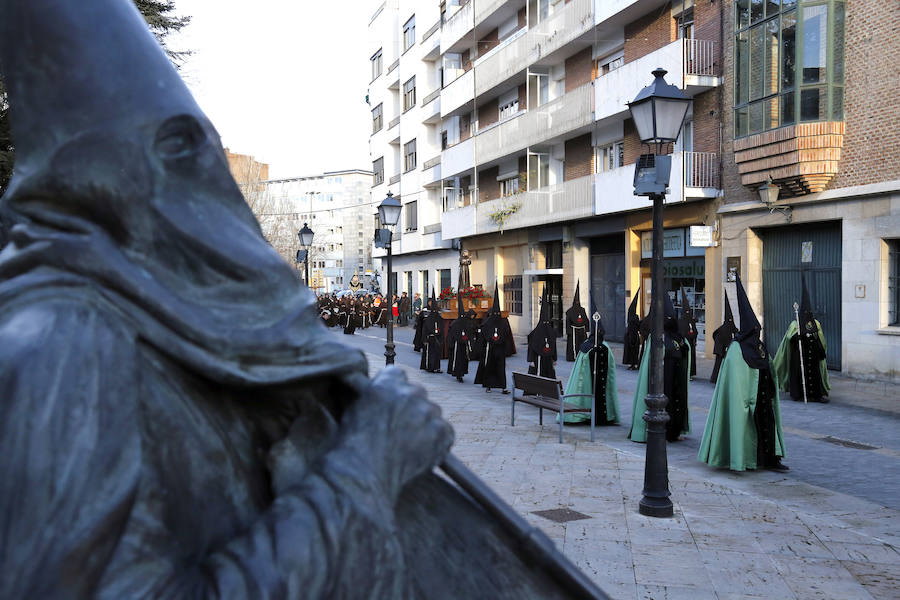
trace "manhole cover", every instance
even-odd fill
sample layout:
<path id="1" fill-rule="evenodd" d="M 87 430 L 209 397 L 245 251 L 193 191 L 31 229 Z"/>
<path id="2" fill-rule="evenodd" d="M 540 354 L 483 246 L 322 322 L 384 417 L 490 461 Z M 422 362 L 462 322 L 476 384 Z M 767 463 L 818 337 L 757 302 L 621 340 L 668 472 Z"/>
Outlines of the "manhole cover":
<path id="1" fill-rule="evenodd" d="M 818 439 L 826 442 L 850 448 L 866 450 L 873 450 L 878 449 L 878 447 L 849 440 L 838 438 L 831 436 L 827 436 Z"/>
<path id="2" fill-rule="evenodd" d="M 582 513 L 572 510 L 563 508 L 549 510 L 535 511 L 532 513 L 549 520 L 560 523 L 591 518 L 591 517 Z"/>

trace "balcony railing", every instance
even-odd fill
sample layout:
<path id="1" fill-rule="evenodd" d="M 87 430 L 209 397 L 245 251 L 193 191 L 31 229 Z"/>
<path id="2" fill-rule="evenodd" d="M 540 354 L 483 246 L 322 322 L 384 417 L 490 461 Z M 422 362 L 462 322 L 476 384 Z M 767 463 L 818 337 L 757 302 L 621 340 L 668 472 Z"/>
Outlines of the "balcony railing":
<path id="1" fill-rule="evenodd" d="M 389 184 L 393 185 L 399 182 L 401 178 L 401 174 L 397 174 L 393 176 L 389 179 Z"/>
<path id="2" fill-rule="evenodd" d="M 423 43 L 427 40 L 436 32 L 441 28 L 441 22 L 439 19 L 433 26 L 426 31 L 424 35 L 421 43 Z"/>
<path id="3" fill-rule="evenodd" d="M 719 189 L 719 165 L 716 153 L 706 152 L 684 152 L 684 187 L 705 188 Z"/>
<path id="4" fill-rule="evenodd" d="M 423 107 L 428 104 L 435 99 L 439 97 L 442 89 L 438 88 L 426 96 L 425 97 L 421 105 Z"/>
<path id="5" fill-rule="evenodd" d="M 440 50 L 442 54 L 448 51 L 468 33 L 474 28 L 474 16 L 473 1 L 460 6 L 460 7 L 454 14 L 447 19 L 442 28 L 441 37 Z"/>
<path id="6" fill-rule="evenodd" d="M 473 204 L 477 199 L 477 188 L 472 187 L 468 188 L 452 187 L 447 187 L 443 189 L 443 197 L 442 210 L 446 212 Z"/>
<path id="7" fill-rule="evenodd" d="M 391 129 L 398 125 L 400 121 L 400 116 L 397 116 L 397 117 L 393 119 L 389 122 L 388 129 Z"/>
<path id="8" fill-rule="evenodd" d="M 441 156 L 439 155 L 435 157 L 424 162 L 423 169 L 426 170 L 438 165 L 441 164 Z"/>
<path id="9" fill-rule="evenodd" d="M 399 58 L 398 58 L 390 65 L 387 71 L 387 74 L 389 74 L 395 69 L 399 66 Z"/>
<path id="10" fill-rule="evenodd" d="M 475 13 L 474 17 L 476 26 L 480 24 L 488 17 L 492 15 L 498 8 L 507 2 L 507 0 L 482 0 L 476 2 Z"/>
<path id="11" fill-rule="evenodd" d="M 698 39 L 684 39 L 684 72 L 686 75 L 705 76 L 719 76 L 715 41 Z"/>
<path id="12" fill-rule="evenodd" d="M 584 218 L 592 215 L 594 211 L 591 176 L 585 176 L 554 185 L 519 193 L 508 197 L 484 202 L 476 204 L 475 233 L 481 234 L 500 230 L 500 226 L 491 220 L 490 214 L 505 206 L 519 205 L 519 209 L 506 219 L 503 226 L 504 230 L 528 227 L 554 222 L 561 222 Z"/>
<path id="13" fill-rule="evenodd" d="M 475 143 L 475 156 L 480 164 L 489 161 L 588 125 L 592 123 L 593 87 L 592 83 L 587 83 L 546 104 L 524 112 L 478 133 Z"/>

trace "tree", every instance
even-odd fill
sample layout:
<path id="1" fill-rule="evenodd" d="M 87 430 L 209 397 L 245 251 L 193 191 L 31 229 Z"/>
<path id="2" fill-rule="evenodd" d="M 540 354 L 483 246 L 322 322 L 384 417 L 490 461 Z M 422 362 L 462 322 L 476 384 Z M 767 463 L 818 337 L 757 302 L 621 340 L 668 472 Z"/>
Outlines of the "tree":
<path id="1" fill-rule="evenodd" d="M 165 39 L 169 34 L 179 31 L 190 22 L 190 17 L 178 16 L 173 14 L 175 3 L 170 0 L 134 0 L 136 6 L 144 17 L 150 29 L 177 68 L 190 53 L 181 51 L 174 51 L 166 46 Z M 12 173 L 14 158 L 14 148 L 10 132 L 8 117 L 8 101 L 1 77 L 0 79 L 0 196 L 4 192 Z M 0 248 L 5 244 L 2 225 L 0 223 Z"/>

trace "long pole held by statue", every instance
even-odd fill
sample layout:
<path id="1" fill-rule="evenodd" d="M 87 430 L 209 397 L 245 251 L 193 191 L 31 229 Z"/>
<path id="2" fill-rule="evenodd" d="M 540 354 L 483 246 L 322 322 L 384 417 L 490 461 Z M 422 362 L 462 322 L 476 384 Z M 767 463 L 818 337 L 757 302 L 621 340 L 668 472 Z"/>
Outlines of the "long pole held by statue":
<path id="1" fill-rule="evenodd" d="M 800 321 L 799 320 L 799 305 L 795 302 L 793 305 L 798 331 L 798 350 L 800 361 L 801 380 L 802 382 L 804 403 L 806 404 L 808 400 L 807 397 L 807 389 L 805 375 L 805 368 L 802 349 L 802 341 L 803 333 Z"/>

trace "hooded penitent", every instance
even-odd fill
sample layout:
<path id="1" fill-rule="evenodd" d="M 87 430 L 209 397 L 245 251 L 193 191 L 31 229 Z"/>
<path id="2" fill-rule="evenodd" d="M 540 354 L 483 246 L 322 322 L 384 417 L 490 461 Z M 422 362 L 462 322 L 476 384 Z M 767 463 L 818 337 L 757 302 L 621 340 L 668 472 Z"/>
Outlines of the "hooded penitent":
<path id="1" fill-rule="evenodd" d="M 580 304 L 580 280 L 577 284 L 572 306 L 566 311 L 565 318 L 566 346 L 566 361 L 574 361 L 579 348 L 586 337 L 590 327 L 588 315 Z"/>
<path id="2" fill-rule="evenodd" d="M 778 396 L 767 350 L 759 338 L 760 326 L 739 277 L 735 280 L 740 326 L 735 343 L 729 346 L 718 376 L 697 459 L 711 465 L 741 471 L 746 469 L 769 468 L 776 470 L 788 470 L 779 460 L 784 454 L 784 447 Z"/>
<path id="3" fill-rule="evenodd" d="M 723 324 L 713 332 L 714 348 L 713 352 L 716 357 L 714 367 L 710 379 L 711 382 L 715 383 L 717 379 L 719 370 L 724 359 L 728 348 L 737 332 L 737 328 L 734 322 L 733 315 L 727 292 L 724 293 L 725 312 L 725 316 Z"/>
<path id="4" fill-rule="evenodd" d="M 4 220 L 16 224 L 0 261 L 1 296 L 57 284 L 72 288 L 89 284 L 103 287 L 105 298 L 136 321 L 146 342 L 174 360 L 212 380 L 243 385 L 267 385 L 330 373 L 363 372 L 364 357 L 320 334 L 313 295 L 300 285 L 295 273 L 269 245 L 230 174 L 219 137 L 129 1 L 66 2 L 39 0 L 31 2 L 2 1 L 3 18 L 0 22 L 0 63 L 9 97 L 12 131 L 16 146 L 15 172 L 0 206 Z"/>
<path id="5" fill-rule="evenodd" d="M 499 301 L 499 287 L 496 282 L 492 306 L 479 329 L 480 357 L 479 363 L 474 382 L 481 385 L 489 391 L 494 388 L 506 389 L 506 358 L 515 352 L 511 329 L 507 319 L 501 316 Z"/>
<path id="6" fill-rule="evenodd" d="M 602 425 L 615 423 L 619 421 L 617 398 L 615 364 L 611 350 L 604 340 L 604 327 L 599 313 L 591 300 L 591 317 L 592 329 L 589 337 L 581 344 L 577 358 L 565 388 L 565 394 L 592 394 L 594 399 L 595 423 Z M 565 423 L 587 421 L 590 416 L 577 413 L 573 413 L 565 415 Z M 572 396 L 569 401 L 583 408 L 590 408 L 590 398 Z"/>
<path id="7" fill-rule="evenodd" d="M 633 298 L 629 307 L 623 346 L 623 364 L 629 365 L 629 369 L 636 369 L 640 361 L 640 354 L 641 342 L 640 327 L 641 323 L 637 311 L 637 307 L 640 295 L 640 289 L 638 289 Z"/>
<path id="8" fill-rule="evenodd" d="M 790 322 L 773 361 L 778 379 L 783 389 L 790 392 L 792 399 L 799 401 L 828 402 L 830 387 L 826 363 L 827 356 L 825 335 L 823 330 L 813 313 L 811 300 L 805 278 L 801 273 L 802 283 L 802 295 L 796 319 Z"/>
<path id="9" fill-rule="evenodd" d="M 468 364 L 474 353 L 475 335 L 475 323 L 463 309 L 462 295 L 459 291 L 457 295 L 458 317 L 451 324 L 448 331 L 448 345 L 449 354 L 447 372 L 459 380 L 468 372 Z"/>
<path id="10" fill-rule="evenodd" d="M 556 341 L 556 331 L 550 323 L 551 313 L 550 296 L 546 289 L 542 295 L 539 322 L 527 336 L 528 350 L 529 374 L 535 374 L 545 377 L 556 378 L 554 364 L 557 360 Z"/>
<path id="11" fill-rule="evenodd" d="M 434 289 L 432 288 L 431 296 L 421 324 L 422 332 L 421 336 L 422 346 L 422 353 L 420 363 L 420 369 L 432 372 L 440 372 L 440 364 L 443 347 L 443 323 L 434 293 Z"/>
<path id="12" fill-rule="evenodd" d="M 681 306 L 682 304 L 681 317 L 679 320 L 679 331 L 690 347 L 691 359 L 691 366 L 690 377 L 696 376 L 696 342 L 698 335 L 697 322 L 693 314 L 693 310 L 684 288 L 681 288 Z"/>

